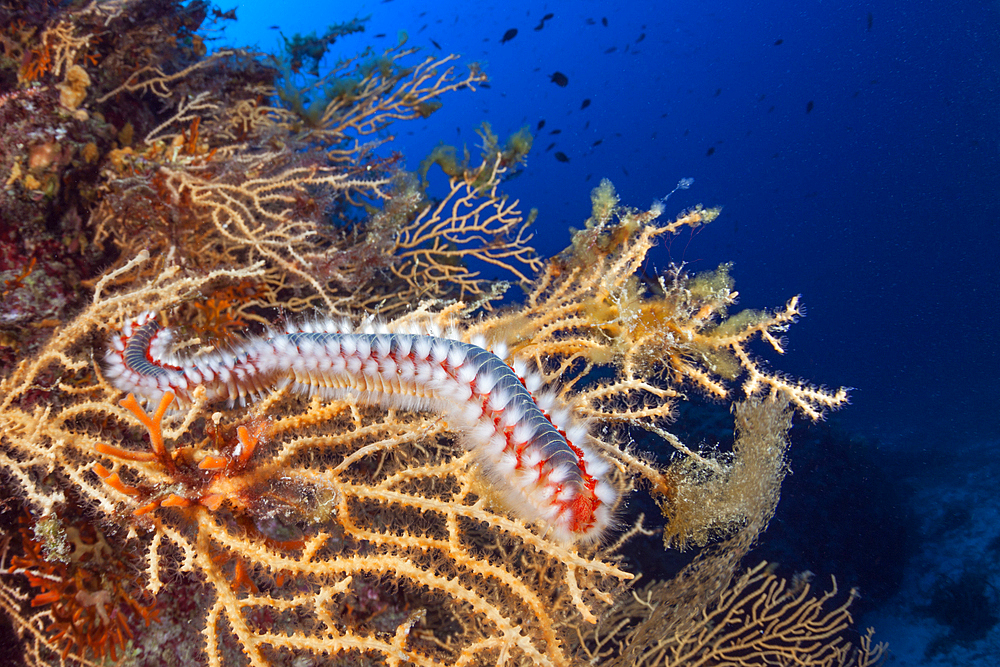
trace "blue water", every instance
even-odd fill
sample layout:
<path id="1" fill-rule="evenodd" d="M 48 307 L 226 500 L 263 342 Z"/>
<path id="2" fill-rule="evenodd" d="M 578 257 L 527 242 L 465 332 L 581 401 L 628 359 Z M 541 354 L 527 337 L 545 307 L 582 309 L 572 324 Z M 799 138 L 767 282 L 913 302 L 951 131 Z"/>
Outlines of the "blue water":
<path id="1" fill-rule="evenodd" d="M 683 261 L 694 271 L 732 261 L 743 308 L 777 307 L 801 293 L 809 315 L 789 331 L 790 351 L 773 366 L 824 385 L 854 387 L 851 407 L 831 416 L 831 422 L 882 452 L 886 476 L 910 481 L 925 494 L 937 460 L 948 460 L 949 475 L 936 481 L 959 494 L 949 501 L 962 506 L 963 469 L 993 471 L 998 449 L 980 443 L 1000 440 L 998 299 L 1000 231 L 1000 4 L 972 2 L 598 2 L 392 2 L 301 2 L 278 12 L 272 2 L 240 3 L 237 23 L 226 28 L 226 40 L 274 51 L 282 34 L 321 32 L 332 23 L 370 15 L 365 32 L 339 40 L 329 59 L 395 43 L 400 30 L 428 54 L 458 53 L 485 66 L 491 88 L 453 93 L 432 118 L 394 125 L 392 147 L 405 153 L 410 169 L 439 142 L 478 144 L 474 130 L 486 120 L 501 137 L 544 119 L 524 173 L 504 186 L 526 208 L 538 208 L 537 245 L 542 255 L 558 252 L 589 214 L 589 192 L 604 177 L 612 179 L 624 203 L 646 207 L 684 178 L 694 178 L 692 188 L 672 195 L 667 213 L 698 203 L 724 206 L 722 218 L 695 233 L 684 233 L 655 256 L 656 267 Z M 986 524 L 969 557 L 984 558 L 999 529 Z M 918 511 L 911 534 L 926 536 L 934 522 Z M 932 596 L 934 584 L 910 584 L 914 595 Z M 569 78 L 564 88 L 549 80 L 555 71 Z M 962 562 L 941 576 L 958 577 Z M 545 13 L 555 16 L 535 30 Z M 500 42 L 511 27 L 518 35 Z"/>
<path id="2" fill-rule="evenodd" d="M 743 307 L 774 307 L 801 292 L 809 315 L 790 332 L 791 350 L 775 367 L 830 385 L 855 387 L 852 406 L 836 418 L 904 447 L 938 448 L 944 439 L 1000 436 L 1000 410 L 992 399 L 1000 370 L 997 285 L 1000 230 L 1000 6 L 979 3 L 847 2 L 808 3 L 640 2 L 459 3 L 394 0 L 390 2 L 301 2 L 280 13 L 268 2 L 241 3 L 225 37 L 234 43 L 276 50 L 282 34 L 321 32 L 331 23 L 371 15 L 365 32 L 339 40 L 330 55 L 351 55 L 367 45 L 390 46 L 401 30 L 428 54 L 455 52 L 485 65 L 491 88 L 451 94 L 432 118 L 397 125 L 395 147 L 403 151 L 411 168 L 439 142 L 477 144 L 474 130 L 485 119 L 501 137 L 544 119 L 525 173 L 505 188 L 527 208 L 538 207 L 538 250 L 553 253 L 568 244 L 568 226 L 580 226 L 589 213 L 589 191 L 604 177 L 611 179 L 625 203 L 644 207 L 689 176 L 696 184 L 672 198 L 667 212 L 700 202 L 725 206 L 722 218 L 693 237 L 677 239 L 659 262 L 684 261 L 697 270 L 733 260 Z M 549 81 L 556 70 L 569 77 L 565 88 Z M 500 43 L 509 28 L 517 28 L 516 38 Z M 554 159 L 556 150 L 570 158 L 567 164 Z M 546 12 L 556 15 L 534 31 Z"/>

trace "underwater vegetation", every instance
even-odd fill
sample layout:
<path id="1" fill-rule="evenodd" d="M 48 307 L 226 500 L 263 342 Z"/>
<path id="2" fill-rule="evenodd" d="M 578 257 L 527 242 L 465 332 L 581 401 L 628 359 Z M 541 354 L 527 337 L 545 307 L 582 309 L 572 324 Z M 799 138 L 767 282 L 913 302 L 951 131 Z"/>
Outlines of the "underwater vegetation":
<path id="1" fill-rule="evenodd" d="M 592 192 L 592 214 L 561 254 L 547 260 L 533 253 L 528 216 L 501 189 L 532 145 L 526 130 L 503 142 L 484 125 L 480 159 L 441 147 L 412 175 L 390 149 L 389 126 L 433 113 L 448 93 L 474 90 L 487 79 L 474 63 L 462 69 L 456 56 L 428 57 L 404 44 L 340 62 L 325 74 L 318 67 L 327 44 L 362 27 L 356 21 L 315 36 L 286 39 L 286 55 L 207 49 L 205 41 L 229 15 L 198 1 L 122 0 L 62 3 L 15 0 L 0 7 L 0 217 L 0 486 L 0 607 L 20 639 L 19 652 L 28 665 L 513 665 L 876 664 L 885 648 L 851 626 L 852 592 L 816 592 L 806 576 L 784 581 L 766 564 L 743 563 L 778 506 L 793 415 L 815 420 L 848 402 L 845 389 L 829 390 L 773 372 L 749 350 L 755 341 L 781 354 L 785 332 L 801 313 L 798 296 L 773 311 L 740 311 L 729 266 L 693 276 L 677 265 L 653 277 L 644 272 L 646 255 L 660 240 L 715 220 L 720 210 L 698 206 L 665 220 L 662 202 L 647 211 L 624 206 L 607 180 Z M 731 408 L 736 440 L 727 450 L 695 449 L 670 432 L 678 403 L 698 393 Z M 624 554 L 639 535 L 695 554 L 669 578 L 642 582 Z M 662 464 L 631 444 L 637 430 L 674 451 Z M 429 195 L 421 178 L 435 165 L 449 178 L 444 194 Z M 657 511 L 626 518 L 630 498 L 641 496 Z M 476 268 L 486 264 L 507 278 L 497 282 Z M 500 302 L 515 283 L 524 297 Z"/>

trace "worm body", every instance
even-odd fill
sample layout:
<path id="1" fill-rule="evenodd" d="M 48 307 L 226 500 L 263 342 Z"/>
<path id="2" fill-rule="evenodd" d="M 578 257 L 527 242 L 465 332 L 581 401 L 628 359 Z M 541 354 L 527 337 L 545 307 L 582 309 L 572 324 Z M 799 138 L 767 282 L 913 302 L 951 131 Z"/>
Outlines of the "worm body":
<path id="1" fill-rule="evenodd" d="M 152 400 L 171 390 L 181 402 L 188 402 L 195 387 L 203 387 L 211 399 L 243 404 L 287 384 L 297 391 L 332 398 L 354 393 L 363 401 L 406 410 L 435 411 L 445 414 L 512 510 L 526 521 L 542 521 L 558 539 L 567 542 L 589 542 L 598 539 L 609 524 L 617 493 L 605 478 L 610 466 L 586 445 L 587 429 L 549 393 L 536 394 L 542 381 L 523 371 L 520 376 L 500 357 L 480 346 L 449 338 L 418 333 L 348 332 L 334 322 L 311 323 L 280 333 L 248 339 L 230 349 L 184 358 L 173 355 L 173 330 L 161 328 L 149 312 L 126 324 L 113 339 L 105 357 L 107 377 L 120 389 Z"/>

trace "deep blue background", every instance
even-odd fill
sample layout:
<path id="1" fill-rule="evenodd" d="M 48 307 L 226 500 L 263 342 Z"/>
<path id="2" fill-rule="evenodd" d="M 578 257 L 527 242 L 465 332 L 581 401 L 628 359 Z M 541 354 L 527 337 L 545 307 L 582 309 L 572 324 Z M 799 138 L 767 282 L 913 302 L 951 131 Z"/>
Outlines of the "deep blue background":
<path id="1" fill-rule="evenodd" d="M 732 260 L 743 308 L 777 307 L 801 292 L 809 315 L 789 332 L 790 352 L 783 358 L 768 357 L 776 368 L 829 386 L 854 386 L 853 405 L 831 418 L 900 452 L 952 451 L 968 440 L 1000 437 L 998 330 L 998 255 L 1000 248 L 1000 5 L 974 2 L 539 2 L 471 3 L 394 0 L 390 2 L 299 2 L 282 9 L 270 2 L 239 3 L 237 23 L 226 28 L 226 41 L 273 51 L 279 47 L 278 33 L 323 32 L 330 23 L 371 15 L 366 32 L 338 41 L 330 58 L 394 44 L 401 29 L 428 54 L 458 53 L 485 66 L 491 88 L 445 96 L 443 109 L 429 119 L 393 125 L 393 148 L 405 152 L 410 169 L 440 141 L 478 143 L 474 130 L 485 119 L 501 137 L 544 119 L 525 173 L 504 186 L 525 208 L 538 207 L 537 248 L 550 255 L 568 244 L 568 226 L 581 226 L 589 213 L 589 192 L 604 176 L 612 180 L 626 205 L 647 206 L 687 176 L 696 183 L 668 200 L 668 215 L 699 202 L 724 206 L 722 218 L 694 234 L 684 233 L 654 257 L 657 266 L 682 261 L 698 271 Z M 556 70 L 570 78 L 564 89 L 549 81 Z M 533 29 L 548 12 L 556 14 L 539 32 Z M 500 44 L 509 27 L 519 30 L 515 39 Z M 568 164 L 555 160 L 556 150 L 569 156 Z"/>

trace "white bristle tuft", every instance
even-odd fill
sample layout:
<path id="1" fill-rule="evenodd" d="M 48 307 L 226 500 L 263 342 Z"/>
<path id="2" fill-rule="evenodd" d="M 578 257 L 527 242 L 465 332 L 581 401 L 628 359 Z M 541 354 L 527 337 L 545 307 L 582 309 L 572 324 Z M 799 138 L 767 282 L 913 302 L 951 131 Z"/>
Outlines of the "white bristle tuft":
<path id="1" fill-rule="evenodd" d="M 477 375 L 476 382 L 477 389 L 481 395 L 489 394 L 499 380 L 499 377 L 491 372 L 482 372 Z"/>
<path id="2" fill-rule="evenodd" d="M 357 339 L 352 336 L 343 336 L 340 343 L 341 349 L 341 354 L 348 357 L 353 356 L 357 350 Z"/>
<path id="3" fill-rule="evenodd" d="M 421 360 L 426 359 L 430 356 L 431 348 L 431 338 L 424 336 L 414 338 L 413 347 L 413 354 L 416 358 Z"/>
<path id="4" fill-rule="evenodd" d="M 507 345 L 503 342 L 498 342 L 489 350 L 494 354 L 502 360 L 506 360 L 508 356 L 508 350 Z"/>

